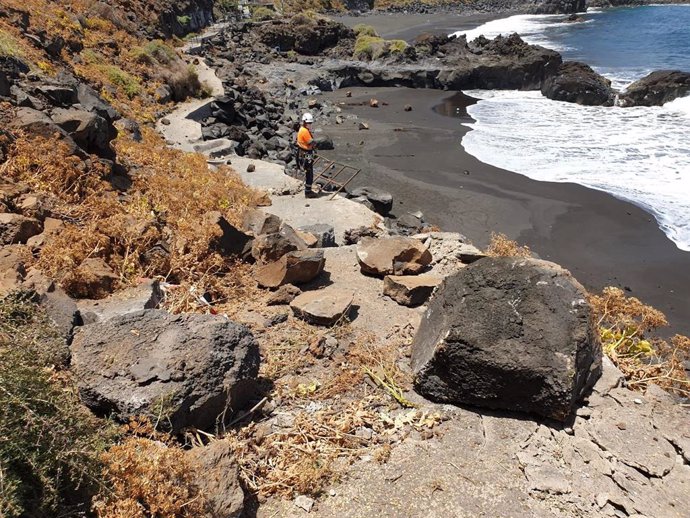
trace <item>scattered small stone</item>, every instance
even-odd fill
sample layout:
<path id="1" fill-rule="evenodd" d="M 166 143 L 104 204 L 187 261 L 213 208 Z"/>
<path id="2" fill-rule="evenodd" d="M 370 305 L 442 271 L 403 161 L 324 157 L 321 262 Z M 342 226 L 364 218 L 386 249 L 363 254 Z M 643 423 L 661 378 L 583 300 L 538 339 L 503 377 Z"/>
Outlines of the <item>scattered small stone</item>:
<path id="1" fill-rule="evenodd" d="M 298 507 L 302 509 L 307 512 L 310 512 L 316 502 L 311 498 L 304 495 L 300 495 L 294 500 L 294 504 Z"/>
<path id="2" fill-rule="evenodd" d="M 620 422 L 616 424 L 616 425 L 619 430 L 626 430 L 627 426 L 626 427 L 626 423 L 622 422 Z"/>
<path id="3" fill-rule="evenodd" d="M 352 93 L 351 91 L 347 91 L 346 93 L 346 97 L 352 97 Z"/>
<path id="4" fill-rule="evenodd" d="M 272 327 L 281 323 L 282 323 L 286 322 L 288 318 L 288 314 L 286 313 L 281 313 L 283 314 L 278 314 L 266 320 L 267 321 L 263 324 L 267 328 Z"/>
<path id="5" fill-rule="evenodd" d="M 310 108 L 314 108 L 319 106 L 319 102 L 315 99 L 310 99 L 308 102 L 308 107 Z"/>
<path id="6" fill-rule="evenodd" d="M 600 493 L 596 495 L 595 500 L 597 505 L 600 509 L 604 507 L 605 507 L 609 500 L 609 495 L 606 493 Z"/>
<path id="7" fill-rule="evenodd" d="M 332 497 L 336 496 L 336 491 L 334 489 L 330 489 L 329 491 L 329 495 Z"/>
<path id="8" fill-rule="evenodd" d="M 373 98 L 369 100 L 369 103 L 370 107 L 376 108 L 379 105 L 379 101 L 377 99 Z"/>
<path id="9" fill-rule="evenodd" d="M 249 164 L 248 165 L 246 171 L 252 173 L 250 172 L 255 172 L 256 168 L 255 164 L 251 163 Z"/>
<path id="10" fill-rule="evenodd" d="M 282 286 L 271 296 L 267 302 L 267 305 L 285 305 L 290 303 L 295 298 L 303 292 L 297 287 L 291 284 L 287 284 Z"/>
<path id="11" fill-rule="evenodd" d="M 344 121 L 343 117 L 339 115 L 337 115 L 335 120 L 336 124 L 342 124 Z"/>
<path id="12" fill-rule="evenodd" d="M 171 124 L 171 121 L 169 119 L 165 118 L 164 117 L 161 121 L 161 125 L 162 124 L 166 126 L 167 126 Z"/>
<path id="13" fill-rule="evenodd" d="M 404 111 L 409 112 L 413 110 L 411 109 L 413 109 L 411 105 L 408 104 L 404 106 Z"/>
<path id="14" fill-rule="evenodd" d="M 633 401 L 635 404 L 640 405 L 643 403 L 641 399 L 637 398 L 636 397 Z"/>
<path id="15" fill-rule="evenodd" d="M 369 125 L 368 124 L 364 122 L 360 122 L 358 126 L 359 130 L 367 130 L 369 129 Z M 362 142 L 363 144 L 363 141 Z"/>

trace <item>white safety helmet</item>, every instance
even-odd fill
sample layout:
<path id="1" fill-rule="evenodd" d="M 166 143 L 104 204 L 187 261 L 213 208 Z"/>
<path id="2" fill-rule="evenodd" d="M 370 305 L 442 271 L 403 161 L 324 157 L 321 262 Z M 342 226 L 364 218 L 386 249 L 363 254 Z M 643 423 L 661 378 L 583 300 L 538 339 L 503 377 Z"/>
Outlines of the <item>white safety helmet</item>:
<path id="1" fill-rule="evenodd" d="M 314 119 L 312 114 L 310 113 L 304 113 L 304 114 L 302 117 L 302 122 L 305 123 L 313 123 L 313 121 Z"/>

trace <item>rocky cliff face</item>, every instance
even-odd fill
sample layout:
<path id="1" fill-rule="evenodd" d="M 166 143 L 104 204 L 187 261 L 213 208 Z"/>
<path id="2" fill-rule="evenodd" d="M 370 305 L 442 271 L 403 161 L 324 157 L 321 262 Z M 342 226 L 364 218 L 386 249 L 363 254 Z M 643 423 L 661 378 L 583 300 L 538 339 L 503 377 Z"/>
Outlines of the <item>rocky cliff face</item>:
<path id="1" fill-rule="evenodd" d="M 213 21 L 213 14 L 214 0 L 185 0 L 174 2 L 159 0 L 140 2 L 124 0 L 116 0 L 113 4 L 123 11 L 126 18 L 131 21 L 139 21 L 146 20 L 147 30 L 151 36 L 156 37 L 169 38 L 173 36 L 182 36 L 194 32 L 198 32 L 205 27 L 209 26 Z"/>

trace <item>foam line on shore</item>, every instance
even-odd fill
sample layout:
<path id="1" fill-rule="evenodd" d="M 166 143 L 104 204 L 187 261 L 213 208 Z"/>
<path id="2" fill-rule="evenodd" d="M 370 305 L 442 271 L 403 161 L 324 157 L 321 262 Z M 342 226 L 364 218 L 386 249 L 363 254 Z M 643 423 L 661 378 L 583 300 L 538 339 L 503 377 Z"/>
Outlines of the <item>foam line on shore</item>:
<path id="1" fill-rule="evenodd" d="M 684 142 L 690 119 L 690 97 L 682 98 L 661 107 L 610 108 L 602 107 L 588 107 L 548 100 L 538 92 L 498 91 L 466 91 L 467 95 L 482 99 L 467 110 L 476 122 L 466 125 L 474 130 L 467 133 L 462 142 L 467 152 L 488 164 L 519 173 L 535 180 L 557 182 L 571 182 L 610 193 L 619 198 L 632 202 L 655 216 L 661 229 L 682 250 L 690 251 L 690 147 L 677 144 Z"/>

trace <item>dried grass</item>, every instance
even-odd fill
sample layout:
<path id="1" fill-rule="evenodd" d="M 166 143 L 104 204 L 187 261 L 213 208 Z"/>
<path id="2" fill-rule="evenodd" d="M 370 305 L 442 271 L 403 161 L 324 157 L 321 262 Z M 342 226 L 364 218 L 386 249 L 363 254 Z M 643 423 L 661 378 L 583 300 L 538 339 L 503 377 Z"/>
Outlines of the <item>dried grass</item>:
<path id="1" fill-rule="evenodd" d="M 487 256 L 494 257 L 531 257 L 532 255 L 529 247 L 520 245 L 515 241 L 510 239 L 505 235 L 501 233 L 496 233 L 492 232 L 491 236 L 490 243 L 485 252 Z"/>
<path id="2" fill-rule="evenodd" d="M 635 389 L 643 390 L 651 383 L 682 396 L 690 397 L 690 381 L 685 370 L 685 363 L 690 357 L 690 338 L 678 334 L 667 341 L 653 336 L 655 330 L 668 324 L 663 313 L 633 297 L 626 297 L 622 289 L 607 286 L 599 295 L 590 295 L 590 303 L 600 332 L 603 350 L 626 377 L 629 386 Z"/>
<path id="3" fill-rule="evenodd" d="M 398 362 L 405 353 L 406 344 L 396 339 L 380 343 L 373 334 L 362 332 L 344 324 L 330 331 L 344 344 L 348 344 L 346 353 L 338 359 L 317 361 L 306 352 L 311 340 L 318 340 L 318 336 L 308 325 L 294 333 L 295 341 L 287 353 L 279 349 L 280 359 L 276 364 L 286 361 L 287 368 L 270 367 L 266 372 L 275 376 L 273 398 L 280 402 L 281 416 L 289 416 L 281 423 L 272 431 L 266 423 L 252 423 L 239 430 L 232 431 L 223 439 L 228 441 L 240 464 L 242 481 L 247 489 L 262 498 L 274 495 L 292 497 L 297 494 L 318 495 L 341 476 L 350 464 L 367 453 L 380 462 L 385 462 L 391 454 L 391 445 L 403 439 L 410 430 L 431 430 L 441 421 L 441 415 L 415 410 L 399 410 L 400 405 L 388 392 L 367 381 L 367 372 L 386 373 L 388 380 L 399 390 L 410 388 L 410 376 L 399 369 Z M 281 342 L 261 343 L 263 356 L 269 361 Z M 357 432 L 363 428 L 370 429 L 374 439 L 368 439 Z"/>
<path id="4" fill-rule="evenodd" d="M 210 292 L 215 300 L 231 301 L 244 296 L 249 288 L 248 273 L 232 259 L 218 253 L 215 243 L 222 233 L 208 213 L 221 213 L 230 223 L 237 224 L 246 208 L 262 202 L 263 194 L 246 187 L 235 173 L 227 168 L 214 172 L 209 170 L 203 156 L 170 149 L 152 129 L 143 129 L 143 142 L 136 142 L 127 137 L 119 137 L 114 143 L 121 162 L 130 172 L 133 183 L 126 197 L 119 196 L 107 180 L 105 167 L 96 159 L 84 161 L 70 154 L 70 148 L 63 142 L 20 133 L 10 148 L 7 161 L 2 166 L 2 174 L 14 180 L 27 183 L 33 191 L 50 195 L 55 201 L 55 213 L 67 222 L 63 230 L 43 248 L 36 265 L 48 275 L 60 281 L 69 293 L 81 277 L 79 267 L 86 258 L 102 257 L 118 275 L 123 286 L 140 277 L 158 276 L 183 285 L 187 293 L 193 285 L 203 293 Z M 188 310 L 191 302 L 184 297 L 174 303 L 177 310 Z"/>

